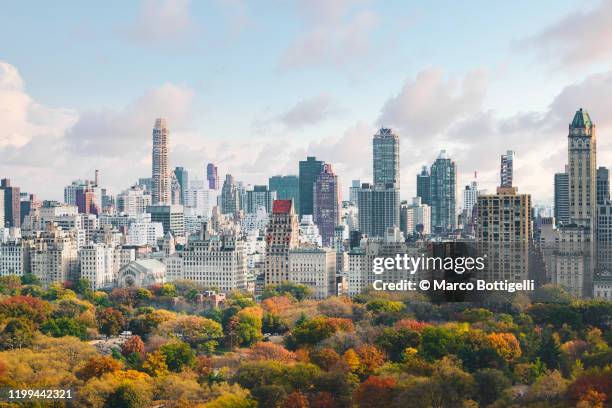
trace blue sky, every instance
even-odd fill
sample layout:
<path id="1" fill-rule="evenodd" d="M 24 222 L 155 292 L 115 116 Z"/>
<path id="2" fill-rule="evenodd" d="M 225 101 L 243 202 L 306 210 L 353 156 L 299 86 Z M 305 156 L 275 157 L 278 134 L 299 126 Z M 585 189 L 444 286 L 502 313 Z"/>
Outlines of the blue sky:
<path id="1" fill-rule="evenodd" d="M 141 2 L 110 1 L 96 5 L 74 1 L 53 3 L 15 2 L 3 5 L 0 21 L 0 121 L 9 124 L 0 138 L 0 173 L 45 198 L 61 198 L 62 186 L 77 178 L 88 177 L 96 167 L 114 194 L 150 171 L 150 131 L 156 116 L 167 116 L 172 133 L 172 164 L 188 167 L 199 177 L 207 160 L 219 163 L 221 173 L 229 172 L 248 183 L 264 183 L 271 174 L 297 172 L 297 161 L 310 153 L 333 164 L 346 187 L 352 178 L 371 179 L 371 135 L 379 125 L 391 126 L 400 134 L 402 146 L 402 197 L 408 200 L 414 192 L 414 174 L 421 165 L 431 163 L 440 149 L 446 148 L 459 164 L 461 188 L 476 170 L 484 187 L 495 188 L 499 156 L 509 148 L 517 151 L 519 188 L 534 194 L 536 201 L 551 198 L 553 173 L 563 169 L 566 127 L 576 109 L 584 104 L 600 127 L 600 164 L 612 163 L 612 151 L 608 153 L 605 130 L 611 124 L 607 87 L 612 87 L 610 70 L 612 11 L 609 1 L 441 1 L 419 2 L 358 0 L 317 1 L 261 1 L 221 0 L 202 2 L 150 0 Z"/>

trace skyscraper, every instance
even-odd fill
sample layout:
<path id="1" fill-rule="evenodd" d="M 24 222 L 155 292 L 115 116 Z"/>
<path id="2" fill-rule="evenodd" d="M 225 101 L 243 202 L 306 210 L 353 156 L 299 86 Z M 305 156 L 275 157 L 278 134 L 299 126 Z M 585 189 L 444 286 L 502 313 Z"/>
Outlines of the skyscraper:
<path id="1" fill-rule="evenodd" d="M 569 199 L 570 221 L 582 226 L 595 228 L 596 207 L 597 201 L 596 182 L 597 178 L 596 157 L 596 128 L 586 111 L 579 109 L 576 113 L 571 124 L 569 125 L 568 144 L 569 176 Z"/>
<path id="2" fill-rule="evenodd" d="M 431 205 L 431 187 L 430 174 L 427 166 L 423 166 L 421 172 L 417 176 L 417 197 L 420 197 L 423 204 Z"/>
<path id="3" fill-rule="evenodd" d="M 291 200 L 275 200 L 266 233 L 265 281 L 266 285 L 283 283 L 289 279 L 289 250 L 298 247 L 298 224 L 296 215 Z"/>
<path id="4" fill-rule="evenodd" d="M 508 150 L 505 154 L 501 155 L 500 178 L 500 187 L 513 187 L 513 173 L 514 155 L 514 151 Z"/>
<path id="5" fill-rule="evenodd" d="M 294 175 L 281 176 L 280 174 L 269 178 L 269 191 L 276 191 L 276 198 L 280 200 L 286 200 L 290 199 L 293 200 L 294 208 L 300 210 L 299 202 L 300 188 L 298 176 Z"/>
<path id="6" fill-rule="evenodd" d="M 153 204 L 171 204 L 171 174 L 169 162 L 168 146 L 169 142 L 169 132 L 165 118 L 157 118 L 153 130 L 152 168 L 152 200 Z"/>
<path id="7" fill-rule="evenodd" d="M 185 193 L 189 187 L 189 179 L 188 170 L 182 167 L 177 167 L 174 169 L 174 173 L 179 184 L 181 193 L 180 200 L 180 204 L 184 204 L 184 199 Z"/>
<path id="8" fill-rule="evenodd" d="M 603 205 L 610 200 L 610 183 L 609 172 L 608 168 L 604 167 L 599 167 L 597 170 L 597 205 Z"/>
<path id="9" fill-rule="evenodd" d="M 277 195 L 275 191 L 270 191 L 266 185 L 256 185 L 251 187 L 246 190 L 246 201 L 244 207 L 246 213 L 252 214 L 257 212 L 259 208 L 264 208 L 267 214 L 271 214 L 270 213 L 272 209 L 273 201 L 277 199 Z"/>
<path id="10" fill-rule="evenodd" d="M 323 161 L 316 160 L 316 157 L 308 156 L 306 160 L 299 163 L 299 200 L 300 208 L 299 212 L 300 216 L 313 214 L 313 187 L 316 179 L 323 169 Z"/>
<path id="11" fill-rule="evenodd" d="M 221 213 L 226 214 L 235 215 L 239 213 L 240 209 L 240 198 L 236 183 L 233 176 L 231 174 L 227 174 L 222 188 L 221 195 Z"/>
<path id="12" fill-rule="evenodd" d="M 386 128 L 382 128 L 374 135 L 373 142 L 373 181 L 375 185 L 391 186 L 399 189 L 400 184 L 399 159 L 399 137 L 390 129 Z"/>
<path id="13" fill-rule="evenodd" d="M 430 176 L 430 186 L 432 218 L 432 229 L 438 233 L 447 233 L 455 229 L 456 225 L 456 167 L 455 162 L 450 159 L 445 150 L 442 150 L 436 160 L 431 167 Z"/>
<path id="14" fill-rule="evenodd" d="M 356 205 L 357 205 L 357 201 L 358 191 L 361 187 L 361 183 L 360 180 L 352 180 L 351 186 L 349 189 L 349 200 L 351 204 Z"/>
<path id="15" fill-rule="evenodd" d="M 219 178 L 218 173 L 218 167 L 212 163 L 208 163 L 207 166 L 206 170 L 208 185 L 209 189 L 214 190 L 218 190 L 220 186 Z"/>
<path id="16" fill-rule="evenodd" d="M 317 225 L 322 238 L 322 242 L 324 246 L 331 246 L 334 236 L 335 227 L 339 224 L 340 218 L 340 188 L 338 180 L 338 176 L 334 174 L 331 164 L 324 164 L 323 170 L 315 180 L 313 191 L 314 200 L 313 216 L 315 224 Z"/>
<path id="17" fill-rule="evenodd" d="M 20 227 L 21 223 L 20 210 L 20 187 L 11 186 L 10 179 L 2 179 L 0 183 L 0 193 L 3 193 L 4 203 L 4 223 L 3 227 Z"/>
<path id="18" fill-rule="evenodd" d="M 358 222 L 360 232 L 371 237 L 384 237 L 389 228 L 400 227 L 400 199 L 399 190 L 395 188 L 388 188 L 378 185 L 371 185 L 364 182 L 358 192 Z"/>
<path id="19" fill-rule="evenodd" d="M 557 225 L 569 224 L 569 174 L 565 172 L 563 173 L 556 173 L 554 177 L 554 214 Z"/>

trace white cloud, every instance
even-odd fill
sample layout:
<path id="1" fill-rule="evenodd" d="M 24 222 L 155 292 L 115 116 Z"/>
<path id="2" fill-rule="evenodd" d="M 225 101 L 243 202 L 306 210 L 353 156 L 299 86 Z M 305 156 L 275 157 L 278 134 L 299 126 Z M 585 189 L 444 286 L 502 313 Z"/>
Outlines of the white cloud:
<path id="1" fill-rule="evenodd" d="M 193 33 L 196 27 L 190 15 L 189 10 L 190 0 L 143 0 L 140 11 L 132 26 L 126 31 L 129 38 L 138 43 L 145 45 L 157 45 L 179 41 L 186 39 Z"/>
<path id="2" fill-rule="evenodd" d="M 370 37 L 379 23 L 379 19 L 376 13 L 362 7 L 363 1 L 353 1 L 349 0 L 335 1 L 316 0 L 299 2 L 306 30 L 286 49 L 281 58 L 281 66 L 285 68 L 301 68 L 314 65 L 344 65 L 357 59 L 366 57 L 372 49 Z"/>
<path id="3" fill-rule="evenodd" d="M 327 119 L 339 111 L 334 100 L 327 94 L 323 93 L 313 97 L 304 99 L 300 101 L 287 111 L 279 115 L 277 119 L 289 129 L 299 129 L 305 126 L 317 124 Z"/>
<path id="4" fill-rule="evenodd" d="M 547 61 L 551 61 L 559 67 L 578 67 L 595 62 L 608 61 L 612 56 L 612 2 L 608 0 L 602 0 L 595 8 L 587 8 L 582 2 L 578 9 L 570 13 L 556 23 L 546 28 L 538 34 L 521 41 L 520 47 L 535 50 Z"/>

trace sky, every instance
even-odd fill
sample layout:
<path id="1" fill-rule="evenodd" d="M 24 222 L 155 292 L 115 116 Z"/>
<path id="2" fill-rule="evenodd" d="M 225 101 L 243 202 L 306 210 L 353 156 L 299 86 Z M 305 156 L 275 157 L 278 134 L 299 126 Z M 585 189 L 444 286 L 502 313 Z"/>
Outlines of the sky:
<path id="1" fill-rule="evenodd" d="M 598 165 L 612 167 L 612 0 L 471 1 L 277 0 L 264 1 L 222 0 L 146 0 L 138 2 L 108 1 L 98 4 L 73 1 L 45 2 L 22 1 L 5 3 L 0 18 L 0 176 L 43 199 L 62 199 L 64 186 L 76 179 L 93 178 L 94 169 L 99 169 L 101 184 L 116 194 L 151 173 L 151 131 L 156 117 L 166 117 L 170 130 L 170 165 L 188 167 L 191 178 L 203 178 L 206 162 L 217 163 L 221 176 L 230 173 L 247 184 L 266 184 L 269 175 L 298 173 L 298 162 L 310 154 L 333 165 L 346 191 L 352 180 L 372 181 L 372 136 L 380 126 L 391 127 L 401 138 L 401 198 L 408 199 L 415 195 L 416 174 L 423 165 L 431 165 L 442 148 L 457 162 L 459 191 L 477 175 L 480 185 L 492 192 L 498 183 L 500 155 L 511 149 L 516 152 L 515 183 L 521 192 L 531 193 L 535 202 L 551 202 L 554 172 L 562 171 L 567 160 L 567 127 L 577 109 L 586 108 L 598 130 Z"/>

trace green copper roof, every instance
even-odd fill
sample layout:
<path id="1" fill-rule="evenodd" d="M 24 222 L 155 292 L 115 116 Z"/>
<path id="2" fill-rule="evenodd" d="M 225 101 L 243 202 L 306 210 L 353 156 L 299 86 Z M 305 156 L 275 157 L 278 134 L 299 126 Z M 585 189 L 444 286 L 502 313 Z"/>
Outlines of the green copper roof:
<path id="1" fill-rule="evenodd" d="M 573 128 L 589 128 L 593 125 L 592 124 L 589 114 L 581 108 L 576 113 L 571 124 L 572 129 Z"/>

